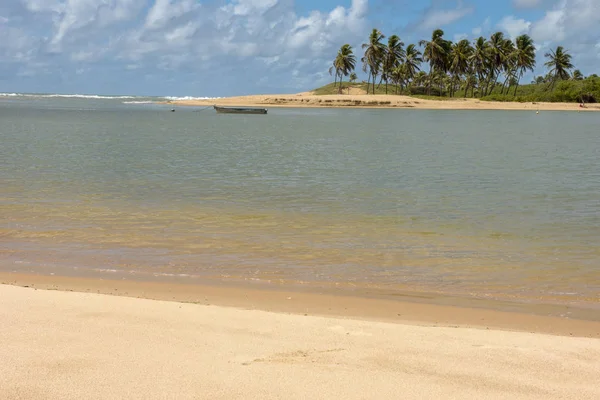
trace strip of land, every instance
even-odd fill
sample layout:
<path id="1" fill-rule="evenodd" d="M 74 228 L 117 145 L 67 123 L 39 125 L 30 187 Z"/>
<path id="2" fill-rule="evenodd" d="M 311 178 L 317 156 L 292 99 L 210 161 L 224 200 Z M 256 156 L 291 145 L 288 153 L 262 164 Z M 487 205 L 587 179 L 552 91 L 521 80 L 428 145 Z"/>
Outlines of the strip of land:
<path id="1" fill-rule="evenodd" d="M 162 399 L 166 398 L 269 399 L 339 398 L 348 399 L 432 399 L 449 398 L 472 399 L 567 399 L 600 398 L 597 378 L 600 374 L 600 340 L 596 339 L 482 329 L 424 326 L 353 319 L 278 313 L 201 304 L 191 304 L 95 294 L 41 290 L 0 284 L 0 388 L 3 399 Z"/>
<path id="2" fill-rule="evenodd" d="M 169 102 L 170 104 L 184 106 L 199 106 L 203 107 L 216 104 L 223 106 L 282 107 L 325 107 L 338 108 L 342 107 L 349 108 L 401 108 L 424 109 L 473 110 L 518 110 L 541 111 L 600 111 L 600 104 L 588 104 L 582 109 L 578 103 L 502 102 L 482 101 L 478 99 L 468 98 L 458 98 L 439 100 L 427 99 L 398 95 L 377 95 L 357 94 L 315 95 L 309 92 L 288 95 L 258 95 L 231 97 L 205 100 L 182 100 Z"/>

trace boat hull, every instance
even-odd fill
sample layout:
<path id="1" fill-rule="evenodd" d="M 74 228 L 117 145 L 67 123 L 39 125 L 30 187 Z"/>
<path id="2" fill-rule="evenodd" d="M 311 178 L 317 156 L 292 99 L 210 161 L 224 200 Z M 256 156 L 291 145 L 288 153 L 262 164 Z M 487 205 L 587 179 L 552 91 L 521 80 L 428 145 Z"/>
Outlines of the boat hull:
<path id="1" fill-rule="evenodd" d="M 243 107 L 225 107 L 213 106 L 217 113 L 236 114 L 267 114 L 267 109 L 263 108 Z"/>

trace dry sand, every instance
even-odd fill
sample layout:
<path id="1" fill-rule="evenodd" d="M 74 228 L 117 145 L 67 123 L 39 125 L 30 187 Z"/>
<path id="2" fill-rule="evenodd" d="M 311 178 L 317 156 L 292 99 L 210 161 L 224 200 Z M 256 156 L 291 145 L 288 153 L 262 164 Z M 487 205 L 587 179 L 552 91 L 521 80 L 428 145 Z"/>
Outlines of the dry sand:
<path id="1" fill-rule="evenodd" d="M 432 327 L 326 317 L 306 316 L 84 293 L 73 293 L 0 285 L 0 392 L 3 399 L 347 399 L 600 399 L 600 340 L 596 339 L 464 328 Z"/>
<path id="2" fill-rule="evenodd" d="M 288 95 L 254 95 L 205 100 L 184 100 L 169 102 L 174 105 L 206 107 L 215 104 L 225 106 L 289 107 L 325 107 L 378 108 L 404 108 L 427 109 L 504 110 L 557 111 L 600 111 L 600 105 L 590 104 L 582 110 L 577 103 L 539 103 L 499 102 L 482 101 L 478 99 L 466 98 L 459 98 L 448 100 L 431 100 L 399 95 L 370 95 L 355 93 L 335 95 L 315 95 L 309 92 Z"/>

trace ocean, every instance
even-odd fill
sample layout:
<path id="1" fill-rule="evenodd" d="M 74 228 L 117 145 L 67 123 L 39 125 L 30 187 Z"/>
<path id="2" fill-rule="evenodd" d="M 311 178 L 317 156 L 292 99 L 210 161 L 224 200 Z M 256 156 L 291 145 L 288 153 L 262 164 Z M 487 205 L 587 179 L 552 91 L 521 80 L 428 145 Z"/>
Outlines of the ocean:
<path id="1" fill-rule="evenodd" d="M 159 103 L 173 98 L 79 95 L 29 95 L 0 93 L 0 271 L 141 280 L 176 279 L 185 283 L 209 282 L 350 291 L 370 289 L 401 293 L 407 291 L 517 302 L 573 305 L 600 309 L 600 113 L 458 110 L 271 108 L 268 115 L 218 115 L 211 109 L 176 107 Z"/>

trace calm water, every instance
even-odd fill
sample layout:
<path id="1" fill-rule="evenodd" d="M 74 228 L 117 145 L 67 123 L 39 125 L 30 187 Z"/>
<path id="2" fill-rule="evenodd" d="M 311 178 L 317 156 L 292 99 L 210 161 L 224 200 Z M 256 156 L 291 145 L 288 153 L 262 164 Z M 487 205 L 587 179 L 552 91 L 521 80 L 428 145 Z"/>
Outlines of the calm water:
<path id="1" fill-rule="evenodd" d="M 600 113 L 475 111 L 272 109 L 267 116 L 217 115 L 211 110 L 180 109 L 173 114 L 161 105 L 123 104 L 123 99 L 12 98 L 0 99 L 0 172 L 1 236 L 0 270 L 68 274 L 100 273 L 109 276 L 160 277 L 176 276 L 186 279 L 210 279 L 351 288 L 360 287 L 411 290 L 528 301 L 573 302 L 598 305 L 600 289 Z"/>

